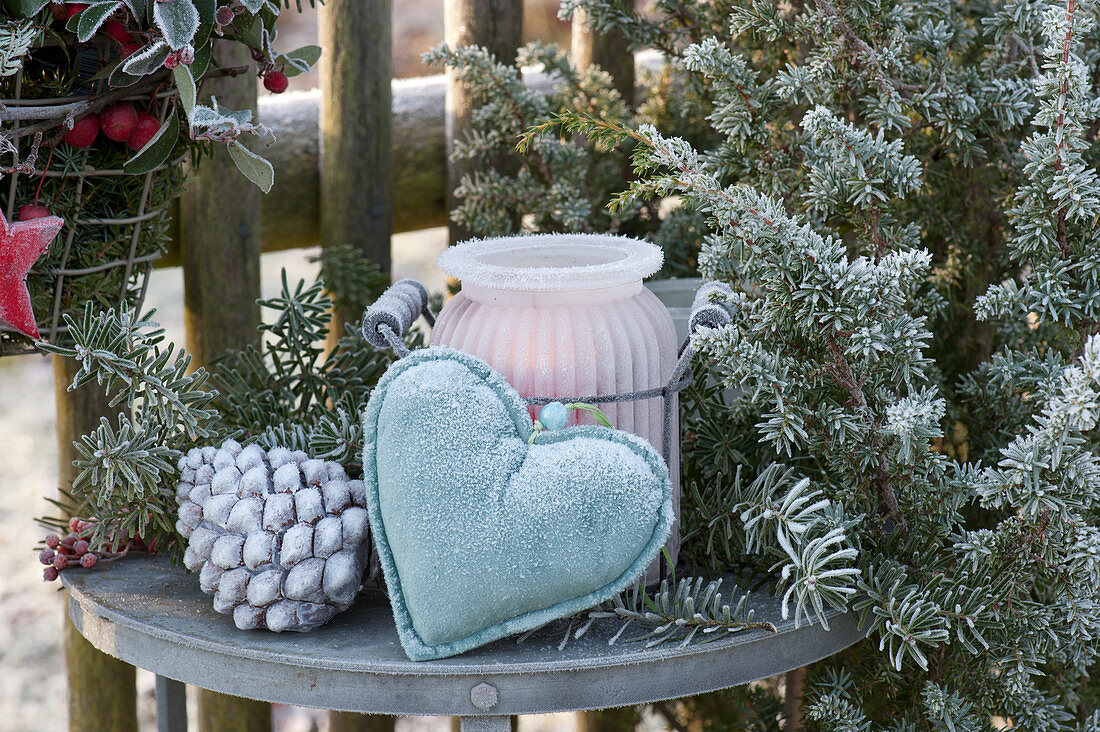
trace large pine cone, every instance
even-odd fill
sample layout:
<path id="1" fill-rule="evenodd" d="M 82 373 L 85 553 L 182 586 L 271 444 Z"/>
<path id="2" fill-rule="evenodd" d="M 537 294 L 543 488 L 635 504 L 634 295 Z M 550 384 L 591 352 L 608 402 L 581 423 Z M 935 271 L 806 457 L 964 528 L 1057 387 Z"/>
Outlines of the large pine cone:
<path id="1" fill-rule="evenodd" d="M 181 480 L 176 491 L 180 514 L 176 529 L 189 540 L 183 561 L 189 570 L 198 571 L 201 590 L 214 596 L 214 610 L 232 615 L 237 628 L 307 631 L 318 627 L 352 604 L 361 586 L 370 558 L 370 535 L 362 480 L 348 480 L 343 468 L 335 463 L 309 458 L 303 452 L 277 448 L 266 451 L 254 444 L 243 448 L 232 439 L 219 447 L 192 448 L 180 461 Z"/>

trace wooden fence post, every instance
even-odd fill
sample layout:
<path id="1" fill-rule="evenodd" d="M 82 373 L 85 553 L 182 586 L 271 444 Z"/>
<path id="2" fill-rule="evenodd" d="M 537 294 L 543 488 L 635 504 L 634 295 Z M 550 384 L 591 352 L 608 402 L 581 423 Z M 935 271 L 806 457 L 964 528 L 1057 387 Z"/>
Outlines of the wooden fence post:
<path id="1" fill-rule="evenodd" d="M 473 45 L 485 46 L 501 63 L 512 64 L 521 39 L 523 8 L 523 0 L 445 0 L 444 33 L 446 42 L 450 47 Z M 465 166 L 450 161 L 455 141 L 461 139 L 470 126 L 471 100 L 468 92 L 451 70 L 447 76 L 446 111 L 448 211 L 455 209 L 454 190 L 461 178 L 467 171 Z M 462 228 L 448 220 L 449 238 L 452 244 L 469 236 Z"/>
<path id="2" fill-rule="evenodd" d="M 69 700 L 69 728 L 75 732 L 136 732 L 138 726 L 134 667 L 97 650 L 80 634 L 69 620 L 66 595 L 63 642 L 67 669 Z M 98 384 L 91 383 L 73 392 L 66 391 L 80 365 L 75 360 L 53 356 L 57 424 L 59 488 L 69 490 L 77 472 L 72 463 L 76 456 L 72 443 L 82 435 L 92 432 L 103 416 L 113 419 L 118 410 L 110 407 Z"/>
<path id="3" fill-rule="evenodd" d="M 576 9 L 573 13 L 571 31 L 571 56 L 574 64 L 580 70 L 596 65 L 611 75 L 615 86 L 628 104 L 633 104 L 635 99 L 635 77 L 634 56 L 625 39 L 620 33 L 616 32 L 601 36 L 594 33 L 587 26 L 587 12 L 582 9 Z M 632 0 L 626 0 L 627 4 L 633 5 Z"/>
<path id="4" fill-rule="evenodd" d="M 187 348 L 195 356 L 194 366 L 206 365 L 230 348 L 243 347 L 256 338 L 260 312 L 256 300 L 260 294 L 260 191 L 242 178 L 224 149 L 216 148 L 213 158 L 202 162 L 180 202 L 179 231 L 182 243 L 185 292 Z M 269 704 L 199 689 L 200 729 L 221 732 L 248 732 L 271 729 L 271 713 Z M 202 85 L 204 95 L 213 94 L 230 109 L 256 109 L 256 78 L 251 75 L 222 79 Z M 222 66 L 251 65 L 247 48 L 216 42 L 215 53 Z"/>
<path id="5" fill-rule="evenodd" d="M 394 219 L 394 192 L 392 110 L 392 0 L 328 0 L 319 8 L 319 36 L 323 51 L 321 62 L 320 163 L 320 237 L 322 246 L 353 245 L 388 273 L 391 263 L 390 245 Z M 331 347 L 344 335 L 343 323 L 356 321 L 360 314 L 339 309 L 334 315 L 329 341 Z"/>
<path id="6" fill-rule="evenodd" d="M 319 9 L 319 37 L 323 52 L 321 61 L 320 164 L 320 236 L 322 246 L 353 245 L 388 273 L 391 265 L 390 245 L 394 218 L 394 184 L 392 134 L 392 0 L 327 0 Z M 331 732 L 392 732 L 396 718 L 388 715 L 367 715 L 329 710 L 328 727 Z M 360 313 L 335 312 L 329 343 L 334 344 L 344 334 L 343 323 L 354 322 Z"/>

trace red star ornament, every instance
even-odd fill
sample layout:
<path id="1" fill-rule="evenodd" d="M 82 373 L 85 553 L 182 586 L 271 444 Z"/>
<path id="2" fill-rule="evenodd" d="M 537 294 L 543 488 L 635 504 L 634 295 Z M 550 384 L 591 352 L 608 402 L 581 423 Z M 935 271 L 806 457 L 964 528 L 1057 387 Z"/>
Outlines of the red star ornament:
<path id="1" fill-rule="evenodd" d="M 38 339 L 39 335 L 26 282 L 26 277 L 30 269 L 65 224 L 61 217 L 50 216 L 24 221 L 9 223 L 0 211 L 0 324 L 6 325 L 31 338 Z"/>

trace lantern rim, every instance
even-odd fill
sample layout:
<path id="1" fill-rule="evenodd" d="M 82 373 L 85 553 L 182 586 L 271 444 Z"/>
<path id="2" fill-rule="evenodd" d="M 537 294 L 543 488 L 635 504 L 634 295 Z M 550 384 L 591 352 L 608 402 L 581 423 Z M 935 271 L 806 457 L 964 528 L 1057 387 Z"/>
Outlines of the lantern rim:
<path id="1" fill-rule="evenodd" d="M 466 241 L 444 250 L 437 259 L 438 266 L 449 275 L 468 285 L 501 290 L 524 291 L 560 291 L 602 288 L 638 283 L 659 270 L 663 262 L 663 252 L 658 246 L 643 240 L 622 236 L 579 234 L 546 234 L 500 237 Z"/>

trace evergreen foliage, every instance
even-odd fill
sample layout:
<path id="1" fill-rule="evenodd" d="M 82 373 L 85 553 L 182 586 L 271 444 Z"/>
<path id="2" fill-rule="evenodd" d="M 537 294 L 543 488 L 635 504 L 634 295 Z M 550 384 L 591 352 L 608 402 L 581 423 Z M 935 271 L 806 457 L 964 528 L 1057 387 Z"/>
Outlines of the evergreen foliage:
<path id="1" fill-rule="evenodd" d="M 1100 230 L 1100 95 L 1098 9 L 1092 0 L 976 2 L 889 0 L 809 0 L 804 3 L 655 1 L 641 14 L 618 0 L 568 0 L 561 12 L 584 8 L 595 30 L 619 30 L 639 48 L 656 48 L 667 57 L 663 72 L 645 79 L 650 100 L 625 115 L 603 116 L 551 93 L 541 99 L 556 115 L 523 133 L 515 165 L 525 166 L 523 152 L 556 142 L 591 158 L 631 155 L 633 171 L 619 180 L 610 210 L 619 228 L 674 245 L 678 266 L 733 285 L 734 326 L 697 333 L 694 343 L 723 378 L 721 386 L 699 381 L 685 393 L 684 552 L 707 574 L 733 568 L 772 572 L 772 586 L 798 622 L 822 622 L 825 607 L 852 608 L 868 624 L 871 639 L 810 668 L 806 724 L 821 730 L 985 730 L 999 718 L 1027 730 L 1095 730 L 1097 634 L 1100 617 L 1098 418 L 1100 407 Z M 732 711 L 706 722 L 738 729 L 776 728 L 776 716 L 753 722 Z M 488 106 L 501 102 L 486 84 Z"/>
<path id="2" fill-rule="evenodd" d="M 56 503 L 64 516 L 42 520 L 51 527 L 66 526 L 70 517 L 81 512 L 94 522 L 93 548 L 122 546 L 134 535 L 172 554 L 183 550 L 175 529 L 178 458 L 192 447 L 219 443 L 231 437 L 244 444 L 257 443 L 266 448 L 278 445 L 304 450 L 313 457 L 340 461 L 354 475 L 361 452 L 361 430 L 357 412 L 392 359 L 390 353 L 375 350 L 347 326 L 348 332 L 328 354 L 324 349 L 333 304 L 353 306 L 376 298 L 388 280 L 351 247 L 332 247 L 321 254 L 321 279 L 289 285 L 284 271 L 281 295 L 259 303 L 269 314 L 255 343 L 226 355 L 210 367 L 190 371 L 191 357 L 171 344 L 163 346 L 163 330 L 147 316 L 137 321 L 130 313 L 110 310 L 96 314 L 91 303 L 80 321 L 66 315 L 74 346 L 40 343 L 43 350 L 80 361 L 71 389 L 95 380 L 121 411 L 114 422 L 104 418 L 97 429 L 77 443 L 79 473 L 69 494 Z M 332 279 L 331 296 L 325 291 L 325 277 Z M 419 335 L 412 334 L 409 345 L 418 343 Z"/>

